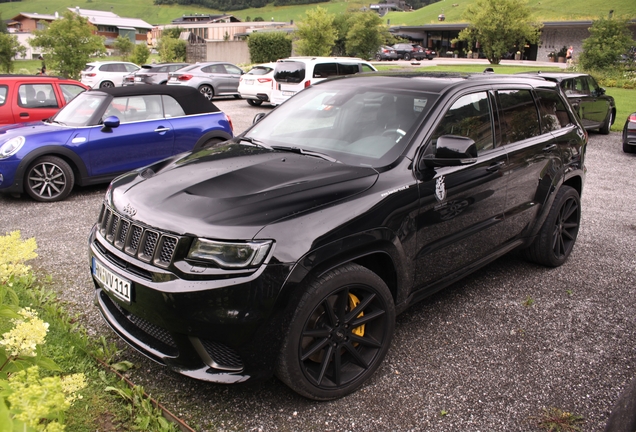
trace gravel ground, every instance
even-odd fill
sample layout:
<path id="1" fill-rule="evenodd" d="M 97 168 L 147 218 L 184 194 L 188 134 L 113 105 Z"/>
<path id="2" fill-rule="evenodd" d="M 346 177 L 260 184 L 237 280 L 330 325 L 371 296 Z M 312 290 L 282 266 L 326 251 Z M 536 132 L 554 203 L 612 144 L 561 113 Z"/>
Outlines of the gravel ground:
<path id="1" fill-rule="evenodd" d="M 296 395 L 275 379 L 258 385 L 226 387 L 195 381 L 170 372 L 126 348 L 122 356 L 138 366 L 129 376 L 194 428 L 204 431 L 340 431 L 421 430 L 440 431 L 537 431 L 536 417 L 544 407 L 557 407 L 585 417 L 584 431 L 601 431 L 620 392 L 634 376 L 636 365 L 636 231 L 635 156 L 622 153 L 619 133 L 606 136 L 591 134 L 587 154 L 588 174 L 582 201 L 583 213 L 578 241 L 568 262 L 557 270 L 526 263 L 515 255 L 506 256 L 458 283 L 418 304 L 398 317 L 393 344 L 382 366 L 360 391 L 337 401 L 317 403 Z M 93 334 L 113 337 L 92 303 L 93 286 L 90 280 L 87 255 L 87 235 L 96 218 L 105 187 L 76 189 L 64 203 L 38 204 L 27 198 L 0 197 L 0 233 L 20 229 L 24 237 L 36 236 L 39 247 L 35 268 L 53 276 L 56 290 Z M 248 107 L 244 100 L 223 100 L 216 103 L 233 117 L 236 132 L 244 130 L 255 113 L 269 109 Z M 529 297 L 535 303 L 527 307 Z"/>

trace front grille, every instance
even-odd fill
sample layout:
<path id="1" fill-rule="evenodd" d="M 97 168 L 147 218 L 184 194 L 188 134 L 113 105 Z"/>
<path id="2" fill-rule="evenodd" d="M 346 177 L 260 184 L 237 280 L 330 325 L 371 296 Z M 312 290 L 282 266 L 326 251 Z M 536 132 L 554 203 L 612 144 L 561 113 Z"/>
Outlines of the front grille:
<path id="1" fill-rule="evenodd" d="M 180 237 L 154 230 L 135 222 L 116 212 L 104 204 L 98 221 L 100 233 L 108 242 L 124 252 L 145 262 L 150 262 L 161 267 L 168 267 L 172 262 Z"/>
<path id="2" fill-rule="evenodd" d="M 233 369 L 242 369 L 243 365 L 242 360 L 238 354 L 232 349 L 218 342 L 201 339 L 201 342 L 208 354 L 220 368 Z"/>

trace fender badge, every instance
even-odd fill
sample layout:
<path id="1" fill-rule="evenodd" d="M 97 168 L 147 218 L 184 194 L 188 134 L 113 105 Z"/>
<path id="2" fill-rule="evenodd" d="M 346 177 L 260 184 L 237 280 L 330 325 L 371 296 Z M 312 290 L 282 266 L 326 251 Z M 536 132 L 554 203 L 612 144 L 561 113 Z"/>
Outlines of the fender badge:
<path id="1" fill-rule="evenodd" d="M 435 195 L 438 201 L 442 201 L 446 198 L 445 177 L 441 176 L 436 180 Z"/>

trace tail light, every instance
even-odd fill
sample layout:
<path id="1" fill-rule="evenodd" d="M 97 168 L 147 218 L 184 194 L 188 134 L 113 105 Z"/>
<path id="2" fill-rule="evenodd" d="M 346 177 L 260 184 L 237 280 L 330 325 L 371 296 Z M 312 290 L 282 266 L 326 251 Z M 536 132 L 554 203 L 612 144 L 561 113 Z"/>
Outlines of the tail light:
<path id="1" fill-rule="evenodd" d="M 84 76 L 89 77 L 95 77 L 96 75 L 96 73 L 85 73 Z"/>
<path id="2" fill-rule="evenodd" d="M 634 113 L 629 116 L 629 121 L 632 122 L 636 122 L 636 113 Z"/>
<path id="3" fill-rule="evenodd" d="M 186 81 L 190 80 L 193 76 L 194 75 L 186 74 L 182 74 L 184 75 L 180 75 L 176 78 L 180 81 Z"/>
<path id="4" fill-rule="evenodd" d="M 382 52 L 385 53 L 389 53 L 390 51 L 386 49 L 382 49 Z"/>
<path id="5" fill-rule="evenodd" d="M 310 86 L 311 84 L 310 80 L 307 80 L 305 83 L 304 87 L 306 88 Z"/>
<path id="6" fill-rule="evenodd" d="M 257 79 L 259 83 L 264 83 L 271 82 L 272 80 L 272 78 L 259 78 Z"/>
<path id="7" fill-rule="evenodd" d="M 228 118 L 229 125 L 232 131 L 233 133 L 234 131 L 233 124 L 231 118 L 228 114 L 226 114 L 227 120 Z"/>

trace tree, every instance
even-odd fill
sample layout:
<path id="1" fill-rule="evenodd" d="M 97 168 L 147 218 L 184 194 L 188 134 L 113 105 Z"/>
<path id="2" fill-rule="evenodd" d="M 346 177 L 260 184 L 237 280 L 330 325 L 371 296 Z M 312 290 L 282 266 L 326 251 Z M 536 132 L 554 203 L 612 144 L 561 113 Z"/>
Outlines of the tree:
<path id="1" fill-rule="evenodd" d="M 386 41 L 388 33 L 388 28 L 383 24 L 381 19 L 378 14 L 372 11 L 366 12 L 358 12 L 350 14 L 349 23 L 349 28 L 346 37 L 345 47 L 348 55 L 365 59 L 372 59 L 381 45 Z"/>
<path id="2" fill-rule="evenodd" d="M 249 35 L 247 42 L 250 54 L 250 58 L 253 63 L 263 63 L 276 61 L 281 58 L 285 58 L 291 56 L 292 46 L 292 41 L 290 36 L 283 32 L 268 32 L 266 33 L 254 32 Z"/>
<path id="3" fill-rule="evenodd" d="M 13 69 L 13 63 L 16 55 L 21 54 L 23 57 L 26 53 L 26 48 L 19 43 L 16 36 L 4 33 L 0 33 L 0 70 L 9 73 L 11 73 Z"/>
<path id="4" fill-rule="evenodd" d="M 583 41 L 583 52 L 579 58 L 579 62 L 582 67 L 587 70 L 596 69 L 605 69 L 617 65 L 622 55 L 626 53 L 631 46 L 635 44 L 628 26 L 629 22 L 627 18 L 601 18 L 594 21 L 589 30 L 591 36 Z"/>
<path id="5" fill-rule="evenodd" d="M 2 18 L 2 14 L 0 12 L 0 33 L 8 33 L 8 30 L 6 24 Z"/>
<path id="6" fill-rule="evenodd" d="M 316 56 L 326 56 L 330 55 L 336 40 L 337 34 L 333 24 L 334 20 L 334 16 L 328 13 L 326 9 L 319 7 L 307 11 L 305 20 L 297 24 L 297 30 L 295 34 L 298 39 L 296 49 L 299 55 Z"/>
<path id="7" fill-rule="evenodd" d="M 114 47 L 122 58 L 122 60 L 127 61 L 130 55 L 135 47 L 135 45 L 128 37 L 118 36 L 114 43 Z"/>
<path id="8" fill-rule="evenodd" d="M 170 28 L 166 28 L 162 31 L 161 36 L 164 37 L 169 37 L 174 39 L 178 39 L 179 38 L 181 33 L 187 30 L 184 30 L 186 29 L 177 26 L 177 27 Z"/>
<path id="9" fill-rule="evenodd" d="M 46 55 L 49 69 L 55 69 L 63 76 L 77 79 L 91 56 L 105 53 L 104 41 L 103 37 L 92 34 L 96 29 L 88 20 L 68 10 L 61 19 L 53 21 L 46 29 L 33 31 L 34 37 L 29 40 L 32 47 L 41 47 Z"/>
<path id="10" fill-rule="evenodd" d="M 150 55 L 150 51 L 145 43 L 143 44 L 137 44 L 134 48 L 130 60 L 137 65 L 141 65 L 146 63 Z"/>
<path id="11" fill-rule="evenodd" d="M 541 25 L 530 20 L 531 11 L 527 4 L 526 0 L 477 0 L 475 3 L 468 5 L 463 16 L 470 23 L 468 27 L 460 32 L 456 41 L 465 41 L 472 47 L 478 42 L 487 58 L 491 64 L 499 64 L 502 56 L 515 46 L 522 47 L 527 43 L 538 43 L 540 34 Z"/>
<path id="12" fill-rule="evenodd" d="M 168 35 L 163 34 L 159 42 L 158 50 L 161 62 L 173 62 L 186 61 L 187 47 L 186 41 L 167 36 Z"/>

